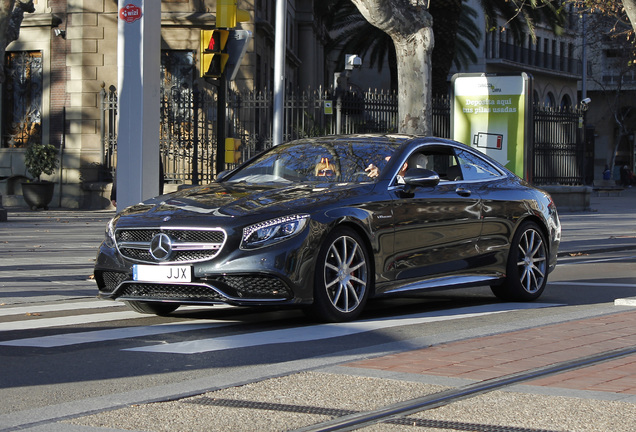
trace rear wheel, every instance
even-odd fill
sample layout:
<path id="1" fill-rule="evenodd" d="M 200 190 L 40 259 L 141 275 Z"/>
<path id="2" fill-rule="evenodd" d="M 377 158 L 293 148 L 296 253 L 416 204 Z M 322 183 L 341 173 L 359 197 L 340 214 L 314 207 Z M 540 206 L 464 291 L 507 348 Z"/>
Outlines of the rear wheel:
<path id="1" fill-rule="evenodd" d="M 324 321 L 333 322 L 349 321 L 357 318 L 366 304 L 371 282 L 371 271 L 368 252 L 359 235 L 349 228 L 340 228 L 331 232 L 322 246 L 318 257 L 315 277 L 314 292 L 314 303 L 311 309 L 312 315 Z"/>
<path id="2" fill-rule="evenodd" d="M 507 264 L 507 275 L 503 284 L 491 287 L 494 294 L 499 298 L 506 301 L 531 301 L 537 299 L 543 292 L 547 281 L 548 263 L 548 250 L 544 235 L 536 223 L 532 222 L 525 222 L 519 228 L 513 238 Z"/>
<path id="3" fill-rule="evenodd" d="M 129 308 L 136 312 L 147 314 L 153 314 L 161 316 L 169 314 L 177 309 L 180 305 L 177 303 L 146 302 L 144 301 L 125 301 Z"/>

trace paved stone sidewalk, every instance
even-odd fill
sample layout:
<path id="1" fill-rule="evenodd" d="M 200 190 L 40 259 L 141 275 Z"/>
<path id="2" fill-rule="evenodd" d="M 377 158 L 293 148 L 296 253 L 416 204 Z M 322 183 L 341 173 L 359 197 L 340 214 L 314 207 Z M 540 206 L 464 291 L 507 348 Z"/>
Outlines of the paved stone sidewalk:
<path id="1" fill-rule="evenodd" d="M 459 378 L 482 381 L 601 353 L 626 348 L 636 348 L 636 309 L 627 308 L 625 312 L 581 320 L 483 337 L 372 359 L 351 363 L 346 366 Z M 636 354 L 622 358 L 528 382 L 529 385 L 558 387 L 579 390 L 600 391 L 632 395 L 636 395 Z"/>

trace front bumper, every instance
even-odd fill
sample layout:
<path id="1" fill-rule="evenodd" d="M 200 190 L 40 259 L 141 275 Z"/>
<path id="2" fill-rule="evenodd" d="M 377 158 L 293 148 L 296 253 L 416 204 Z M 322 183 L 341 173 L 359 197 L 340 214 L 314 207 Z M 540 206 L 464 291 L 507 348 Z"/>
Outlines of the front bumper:
<path id="1" fill-rule="evenodd" d="M 99 290 L 99 297 L 118 300 L 133 301 L 154 301 L 177 302 L 183 304 L 216 304 L 223 303 L 233 305 L 262 305 L 276 303 L 295 303 L 293 290 L 285 281 L 278 277 L 266 275 L 223 275 L 196 279 L 189 283 L 162 283 L 133 281 L 131 273 L 108 270 L 95 270 L 95 277 Z"/>
<path id="2" fill-rule="evenodd" d="M 151 262 L 144 257 L 144 261 L 136 261 L 122 255 L 118 249 L 102 243 L 96 261 L 94 274 L 99 291 L 99 298 L 128 301 L 169 302 L 206 305 L 225 304 L 240 306 L 259 305 L 289 305 L 307 304 L 313 302 L 313 282 L 316 248 L 310 245 L 316 240 L 306 232 L 282 243 L 255 250 L 242 250 L 231 241 L 225 245 L 224 251 L 210 259 L 196 262 Z M 133 280 L 133 267 L 135 263 L 150 265 L 191 265 L 192 277 L 190 282 L 145 282 Z"/>

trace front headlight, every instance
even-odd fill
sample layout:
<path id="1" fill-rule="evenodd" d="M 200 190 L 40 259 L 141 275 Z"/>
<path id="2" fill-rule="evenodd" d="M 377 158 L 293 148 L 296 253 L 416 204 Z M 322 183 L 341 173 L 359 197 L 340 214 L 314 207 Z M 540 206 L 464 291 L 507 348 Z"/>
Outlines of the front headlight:
<path id="1" fill-rule="evenodd" d="M 243 235 L 241 245 L 241 249 L 254 249 L 271 245 L 290 238 L 301 232 L 307 223 L 310 215 L 302 214 L 282 217 L 266 221 L 243 228 Z"/>
<path id="2" fill-rule="evenodd" d="M 107 247 L 111 248 L 115 248 L 116 243 L 115 238 L 115 231 L 114 233 L 115 222 L 116 218 L 112 218 L 108 223 L 105 230 L 105 234 L 104 245 Z"/>

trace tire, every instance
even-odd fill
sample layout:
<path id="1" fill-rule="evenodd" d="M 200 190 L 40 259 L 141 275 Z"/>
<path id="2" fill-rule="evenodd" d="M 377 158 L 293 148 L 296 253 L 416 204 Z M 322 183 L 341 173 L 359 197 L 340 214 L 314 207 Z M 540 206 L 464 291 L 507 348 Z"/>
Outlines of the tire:
<path id="1" fill-rule="evenodd" d="M 349 228 L 338 228 L 328 235 L 319 252 L 316 267 L 314 287 L 314 302 L 309 311 L 312 316 L 322 321 L 331 322 L 340 322 L 354 320 L 360 315 L 366 303 L 372 283 L 371 279 L 372 274 L 368 251 L 359 235 Z"/>
<path id="2" fill-rule="evenodd" d="M 153 314 L 161 316 L 167 315 L 176 310 L 180 305 L 177 303 L 146 302 L 146 301 L 125 301 L 125 302 L 129 308 L 136 312 L 146 314 Z"/>
<path id="3" fill-rule="evenodd" d="M 545 236 L 536 223 L 532 222 L 525 222 L 519 227 L 512 240 L 508 258 L 506 280 L 500 285 L 490 287 L 494 294 L 503 301 L 531 301 L 537 299 L 543 292 L 546 286 L 548 271 L 548 251 Z"/>

